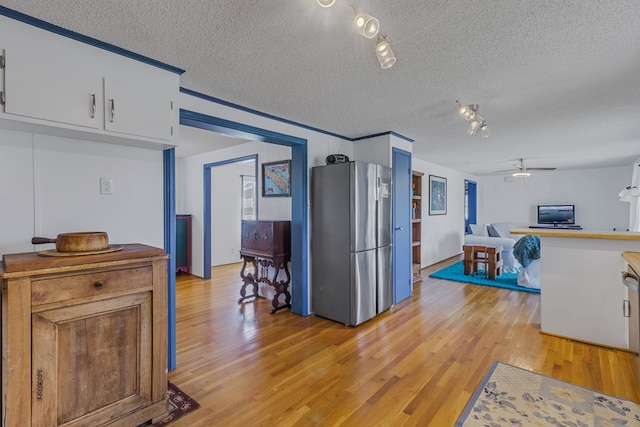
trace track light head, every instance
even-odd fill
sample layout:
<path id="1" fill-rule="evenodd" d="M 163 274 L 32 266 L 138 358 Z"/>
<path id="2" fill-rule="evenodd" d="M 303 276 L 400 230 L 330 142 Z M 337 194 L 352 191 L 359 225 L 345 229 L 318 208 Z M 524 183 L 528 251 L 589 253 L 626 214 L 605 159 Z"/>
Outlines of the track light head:
<path id="1" fill-rule="evenodd" d="M 332 6 L 335 2 L 335 0 L 317 0 L 317 3 L 321 6 L 327 8 Z"/>
<path id="2" fill-rule="evenodd" d="M 369 39 L 374 38 L 378 34 L 380 26 L 378 19 L 368 14 L 362 12 L 357 14 L 354 21 L 357 29 L 360 34 Z"/>
<path id="3" fill-rule="evenodd" d="M 385 69 L 392 67 L 396 63 L 396 58 L 391 48 L 390 44 L 386 39 L 386 37 L 379 35 L 378 38 L 375 49 L 375 52 L 381 67 Z"/>

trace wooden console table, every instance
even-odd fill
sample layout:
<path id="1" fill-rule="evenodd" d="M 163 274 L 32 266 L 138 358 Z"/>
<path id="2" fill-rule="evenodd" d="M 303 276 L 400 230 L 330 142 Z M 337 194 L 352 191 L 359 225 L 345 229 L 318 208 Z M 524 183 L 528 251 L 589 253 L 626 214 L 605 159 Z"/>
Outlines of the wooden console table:
<path id="1" fill-rule="evenodd" d="M 271 314 L 286 308 L 291 308 L 291 298 L 289 287 L 291 277 L 288 268 L 291 253 L 290 248 L 290 221 L 242 221 L 242 241 L 240 255 L 243 259 L 243 264 L 240 275 L 243 281 L 240 291 L 241 298 L 237 302 L 242 303 L 251 298 L 260 298 L 258 291 L 258 283 L 265 283 L 273 287 L 276 293 L 272 300 Z M 286 273 L 286 280 L 277 280 L 281 269 Z M 247 295 L 246 287 L 252 285 L 253 294 Z M 246 272 L 248 262 L 253 266 L 253 272 Z M 269 268 L 274 268 L 273 276 L 269 277 Z M 284 304 L 280 303 L 280 295 L 284 295 Z"/>
<path id="2" fill-rule="evenodd" d="M 465 275 L 470 275 L 472 272 L 477 274 L 477 265 L 473 263 L 472 257 L 476 255 L 473 252 L 472 248 L 476 248 L 476 253 L 483 253 L 484 257 L 488 258 L 488 278 L 491 280 L 495 280 L 497 275 L 501 275 L 503 266 L 502 253 L 503 248 L 501 245 L 495 246 L 462 245 L 464 254 L 463 261 Z M 483 248 L 483 251 L 478 251 L 478 248 Z"/>

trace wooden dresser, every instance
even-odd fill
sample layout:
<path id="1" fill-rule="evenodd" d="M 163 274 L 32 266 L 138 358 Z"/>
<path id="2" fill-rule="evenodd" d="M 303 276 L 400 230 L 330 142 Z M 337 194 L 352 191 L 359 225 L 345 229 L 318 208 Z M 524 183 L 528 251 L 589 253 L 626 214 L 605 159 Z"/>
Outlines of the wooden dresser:
<path id="1" fill-rule="evenodd" d="M 240 274 L 243 281 L 240 293 L 241 297 L 237 302 L 242 303 L 247 299 L 259 297 L 258 292 L 258 283 L 263 282 L 273 286 L 276 292 L 272 302 L 272 314 L 279 310 L 290 307 L 291 296 L 289 292 L 290 274 L 288 268 L 291 252 L 291 221 L 254 221 L 244 220 L 241 229 L 242 237 L 240 254 L 244 261 Z M 245 288 L 249 285 L 253 286 L 253 294 L 247 296 Z M 281 269 L 285 272 L 286 280 L 277 280 Z M 253 273 L 246 273 L 247 262 L 253 265 Z M 270 279 L 268 268 L 274 267 L 274 273 Z M 280 304 L 280 295 L 285 295 L 285 302 Z"/>
<path id="2" fill-rule="evenodd" d="M 120 251 L 103 254 L 61 257 L 45 257 L 30 253 L 4 255 L 0 273 L 2 281 L 2 416 L 4 427 L 53 426 L 134 426 L 159 417 L 167 411 L 167 255 L 160 249 L 138 244 L 128 244 Z"/>

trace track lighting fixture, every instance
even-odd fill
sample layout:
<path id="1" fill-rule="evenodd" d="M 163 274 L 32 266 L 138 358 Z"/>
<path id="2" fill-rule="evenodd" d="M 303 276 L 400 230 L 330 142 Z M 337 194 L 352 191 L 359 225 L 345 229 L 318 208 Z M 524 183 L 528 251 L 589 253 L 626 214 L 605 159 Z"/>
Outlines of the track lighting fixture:
<path id="1" fill-rule="evenodd" d="M 480 122 L 476 120 L 471 120 L 468 128 L 467 133 L 470 135 L 476 135 L 477 132 L 480 126 Z"/>
<path id="2" fill-rule="evenodd" d="M 466 120 L 470 122 L 467 131 L 468 135 L 476 135 L 479 129 L 482 138 L 486 138 L 490 136 L 490 131 L 485 119 L 478 112 L 478 104 L 463 105 L 458 101 L 456 101 L 457 106 L 456 111 Z"/>
<path id="3" fill-rule="evenodd" d="M 395 64 L 396 58 L 393 52 L 389 43 L 384 35 L 380 34 L 377 41 L 375 51 L 377 57 L 381 67 L 385 69 L 389 68 Z"/>
<path id="4" fill-rule="evenodd" d="M 374 17 L 366 13 L 361 12 L 356 15 L 355 20 L 355 24 L 359 33 L 365 37 L 370 39 L 375 37 L 379 31 L 379 21 Z"/>
<path id="5" fill-rule="evenodd" d="M 317 0 L 317 3 L 321 6 L 327 8 L 332 6 L 335 2 L 335 0 Z"/>
<path id="6" fill-rule="evenodd" d="M 375 53 L 381 68 L 386 69 L 391 67 L 396 63 L 396 58 L 386 37 L 386 35 L 380 32 L 380 24 L 378 19 L 365 12 L 360 11 L 348 0 L 344 0 L 356 13 L 354 21 L 357 32 L 368 39 L 372 39 L 378 36 L 375 46 Z M 319 5 L 326 8 L 330 7 L 334 4 L 336 0 L 316 0 Z"/>
<path id="7" fill-rule="evenodd" d="M 480 126 L 480 131 L 482 139 L 483 138 L 488 138 L 490 135 L 490 131 L 488 125 L 487 126 L 486 121 L 483 120 L 483 121 Z"/>

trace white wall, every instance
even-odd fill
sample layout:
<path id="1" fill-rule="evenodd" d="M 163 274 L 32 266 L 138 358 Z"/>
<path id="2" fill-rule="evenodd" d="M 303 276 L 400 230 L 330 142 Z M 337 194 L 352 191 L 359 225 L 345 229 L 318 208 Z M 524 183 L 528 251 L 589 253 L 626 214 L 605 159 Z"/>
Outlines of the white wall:
<path id="1" fill-rule="evenodd" d="M 142 243 L 163 248 L 163 153 L 159 151 L 44 135 L 33 133 L 0 129 L 0 194 L 5 202 L 0 213 L 0 253 L 7 253 L 51 249 L 53 245 L 31 246 L 30 239 L 36 235 L 54 238 L 60 233 L 79 231 L 107 231 L 111 243 Z M 100 195 L 100 177 L 113 178 L 114 195 Z"/>
<path id="2" fill-rule="evenodd" d="M 536 213 L 538 204 L 574 204 L 576 208 L 576 222 L 585 229 L 599 231 L 624 230 L 628 228 L 629 204 L 618 201 L 617 193 L 630 183 L 632 171 L 631 166 L 594 169 L 545 172 L 532 172 L 531 176 L 525 180 L 505 180 L 503 175 L 478 178 L 478 223 L 509 222 L 526 226 L 537 223 Z"/>
<path id="3" fill-rule="evenodd" d="M 419 159 L 413 158 L 412 169 L 424 173 L 422 181 L 422 215 L 421 254 L 421 267 L 426 267 L 462 252 L 462 247 L 464 235 L 464 180 L 472 178 L 458 171 Z M 429 215 L 429 174 L 447 178 L 447 215 Z"/>

